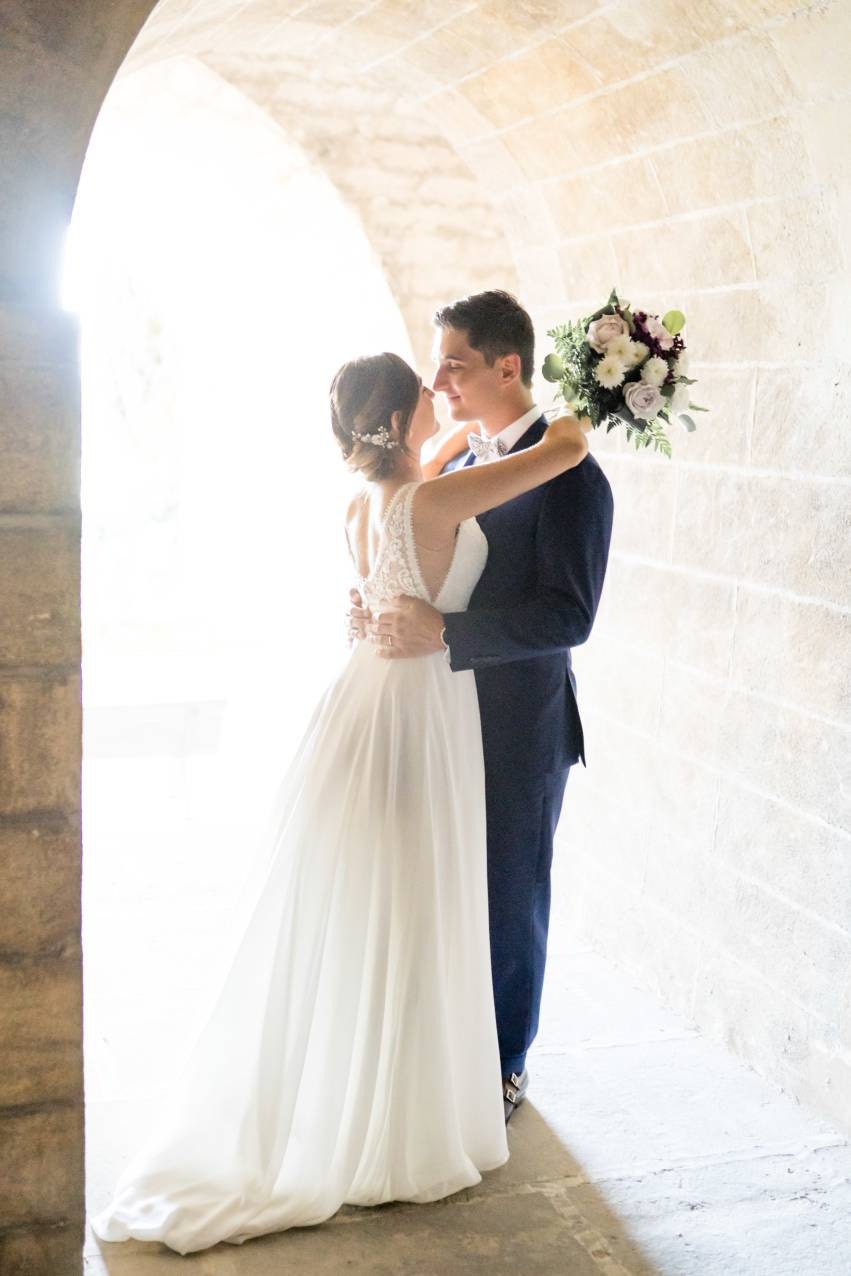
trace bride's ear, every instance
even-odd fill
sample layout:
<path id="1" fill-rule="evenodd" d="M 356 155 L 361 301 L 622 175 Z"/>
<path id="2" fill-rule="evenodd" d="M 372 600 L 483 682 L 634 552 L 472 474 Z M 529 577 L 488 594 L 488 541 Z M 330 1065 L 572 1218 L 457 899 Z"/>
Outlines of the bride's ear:
<path id="1" fill-rule="evenodd" d="M 402 416 L 401 411 L 397 410 L 392 412 L 391 417 L 391 425 L 394 435 L 397 440 L 399 439 L 402 421 Z"/>

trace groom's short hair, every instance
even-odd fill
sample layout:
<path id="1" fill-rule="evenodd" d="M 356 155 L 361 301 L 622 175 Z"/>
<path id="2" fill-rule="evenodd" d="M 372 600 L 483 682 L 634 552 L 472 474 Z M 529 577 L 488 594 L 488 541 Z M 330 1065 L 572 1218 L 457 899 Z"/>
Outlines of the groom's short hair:
<path id="1" fill-rule="evenodd" d="M 518 354 L 521 361 L 521 377 L 526 386 L 531 385 L 534 373 L 534 329 L 530 316 L 513 295 L 503 290 L 492 290 L 471 295 L 442 307 L 434 314 L 432 322 L 437 328 L 452 328 L 466 333 L 467 342 L 471 348 L 480 352 L 489 366 L 499 357 L 509 354 Z"/>

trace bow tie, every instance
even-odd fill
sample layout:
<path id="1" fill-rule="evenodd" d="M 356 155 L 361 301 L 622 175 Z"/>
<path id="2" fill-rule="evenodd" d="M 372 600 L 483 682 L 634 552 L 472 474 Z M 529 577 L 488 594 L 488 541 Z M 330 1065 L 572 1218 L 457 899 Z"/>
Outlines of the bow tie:
<path id="1" fill-rule="evenodd" d="M 470 433 L 467 439 L 469 447 L 477 459 L 483 461 L 493 461 L 507 454 L 507 448 L 501 440 L 486 438 L 476 433 Z"/>

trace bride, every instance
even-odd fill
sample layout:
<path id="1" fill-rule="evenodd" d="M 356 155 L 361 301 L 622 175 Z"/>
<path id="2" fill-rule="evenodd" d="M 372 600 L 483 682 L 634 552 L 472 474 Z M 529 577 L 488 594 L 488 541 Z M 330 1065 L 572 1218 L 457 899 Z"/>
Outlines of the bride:
<path id="1" fill-rule="evenodd" d="M 442 654 L 404 661 L 380 659 L 380 646 L 357 642 L 342 672 L 322 697 L 276 796 L 245 895 L 239 935 L 221 991 L 156 1127 L 122 1176 L 110 1204 L 92 1223 L 101 1240 L 159 1240 L 181 1254 L 327 1219 L 345 1203 L 364 1206 L 390 1201 L 431 1202 L 472 1184 L 508 1159 L 489 955 L 483 758 L 474 674 L 453 672 Z M 464 610 L 487 558 L 487 542 L 474 517 L 576 466 L 587 453 L 586 435 L 575 417 L 553 422 L 539 443 L 505 459 L 425 480 L 418 456 L 436 430 L 432 393 L 401 358 L 386 353 L 346 363 L 330 388 L 332 427 L 344 457 L 366 482 L 347 512 L 346 534 L 365 603 L 375 612 L 403 593 L 423 598 L 444 612 Z"/>

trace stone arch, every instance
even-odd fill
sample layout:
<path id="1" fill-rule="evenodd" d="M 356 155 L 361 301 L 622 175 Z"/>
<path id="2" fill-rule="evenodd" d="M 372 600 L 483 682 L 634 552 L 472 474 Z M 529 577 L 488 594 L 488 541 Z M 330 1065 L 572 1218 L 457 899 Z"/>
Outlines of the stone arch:
<path id="1" fill-rule="evenodd" d="M 179 54 L 205 58 L 288 122 L 359 205 L 412 330 L 420 331 L 434 299 L 511 278 L 542 331 L 556 318 L 586 312 L 613 283 L 649 304 L 682 304 L 711 421 L 666 463 L 632 455 L 619 440 L 599 441 L 619 506 L 610 575 L 594 641 L 579 661 L 591 752 L 564 816 L 563 916 L 769 1076 L 839 1121 L 848 1122 L 847 1017 L 841 1014 L 848 957 L 847 654 L 848 360 L 841 324 L 848 302 L 849 172 L 842 143 L 848 116 L 848 8 L 839 1 L 765 0 L 678 4 L 648 0 L 484 0 L 461 7 L 446 0 L 387 0 L 361 5 L 162 0 L 134 46 L 131 61 Z M 82 1093 L 79 1022 L 79 850 L 78 403 L 74 323 L 56 309 L 58 256 L 91 126 L 116 69 L 153 8 L 149 0 L 13 1 L 4 11 L 2 169 L 7 189 L 0 225 L 0 843 L 14 907 L 3 911 L 0 968 L 13 1033 L 4 1033 L 3 1130 L 14 1189 L 0 1215 L 0 1258 L 9 1270 L 71 1270 L 82 1224 Z M 381 175 L 399 172 L 395 198 L 379 190 L 356 148 L 364 138 L 384 151 Z M 426 228 L 409 215 L 411 189 L 429 211 Z"/>

